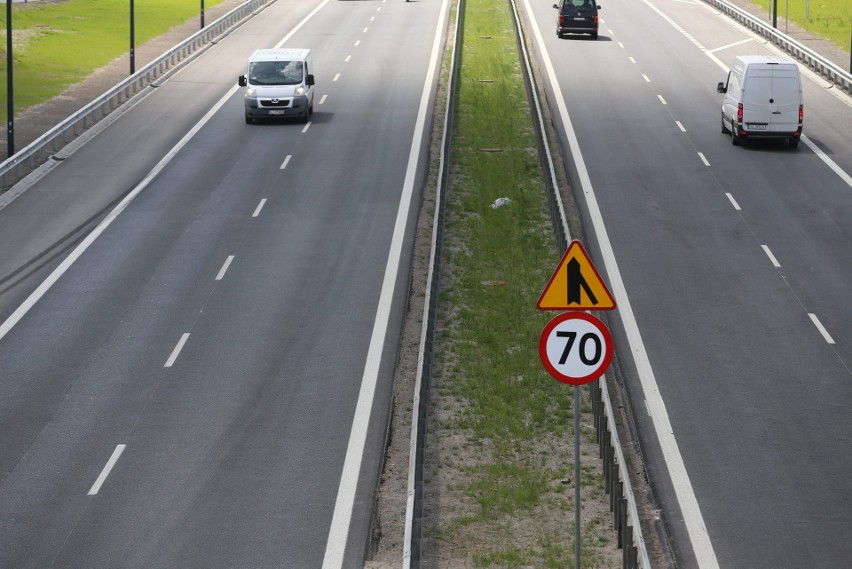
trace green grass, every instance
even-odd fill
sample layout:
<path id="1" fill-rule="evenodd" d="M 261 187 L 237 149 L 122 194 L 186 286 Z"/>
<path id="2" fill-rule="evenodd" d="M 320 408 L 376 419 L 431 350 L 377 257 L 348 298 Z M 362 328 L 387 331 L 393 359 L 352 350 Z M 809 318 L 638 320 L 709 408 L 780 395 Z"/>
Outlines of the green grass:
<path id="1" fill-rule="evenodd" d="M 440 397 L 455 400 L 459 411 L 439 424 L 430 417 L 433 427 L 454 437 L 463 434 L 466 441 L 443 455 L 441 467 L 457 470 L 459 481 L 447 489 L 461 500 L 444 527 L 425 528 L 430 536 L 464 550 L 470 562 L 479 567 L 573 567 L 573 492 L 560 481 L 572 466 L 567 452 L 556 448 L 573 439 L 572 403 L 574 390 L 547 375 L 537 352 L 540 333 L 553 314 L 538 311 L 536 301 L 560 259 L 548 210 L 547 195 L 508 6 L 504 0 L 467 0 L 451 156 L 451 185 L 448 195 L 443 281 L 439 309 L 443 329 L 436 347 L 445 366 L 440 374 Z M 560 535 L 544 540 L 520 543 L 512 536 L 517 524 L 536 529 L 544 517 L 559 527 Z M 583 567 L 599 566 L 601 549 L 610 544 L 597 534 L 584 537 Z M 584 466 L 583 484 L 600 496 L 601 474 L 594 476 L 595 466 Z M 503 207 L 491 208 L 500 197 L 511 200 Z M 603 533 L 612 533 L 600 519 L 593 519 Z M 587 442 L 595 435 L 583 434 Z"/>
<path id="2" fill-rule="evenodd" d="M 789 21 L 794 23 L 814 34 L 828 39 L 838 46 L 847 51 L 852 50 L 852 0 L 788 0 L 777 0 L 778 20 L 778 26 L 780 30 L 784 30 L 783 19 L 789 15 Z M 771 9 L 775 0 L 764 0 L 757 4 L 765 7 L 767 15 L 771 14 Z M 809 2 L 809 11 L 806 9 Z"/>
<path id="3" fill-rule="evenodd" d="M 38 2 L 13 4 L 12 20 L 14 91 L 15 113 L 52 98 L 89 75 L 96 69 L 129 52 L 130 44 L 130 13 L 128 0 L 70 0 L 56 4 L 43 4 Z M 200 29 L 200 2 L 196 0 L 142 0 L 134 2 L 135 38 L 137 46 L 194 17 L 198 18 Z M 0 55 L 0 115 L 6 122 L 7 100 L 6 7 L 2 5 Z M 223 0 L 206 0 L 205 9 L 219 4 Z"/>

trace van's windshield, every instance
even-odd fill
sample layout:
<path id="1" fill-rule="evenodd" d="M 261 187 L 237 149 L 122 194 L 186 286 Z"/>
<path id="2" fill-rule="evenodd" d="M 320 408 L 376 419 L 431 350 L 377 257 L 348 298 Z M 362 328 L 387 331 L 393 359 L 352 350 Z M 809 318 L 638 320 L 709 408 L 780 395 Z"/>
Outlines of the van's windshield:
<path id="1" fill-rule="evenodd" d="M 264 61 L 262 62 L 251 62 L 249 66 L 249 80 L 252 84 L 259 85 L 296 85 L 302 83 L 303 79 L 303 61 Z"/>

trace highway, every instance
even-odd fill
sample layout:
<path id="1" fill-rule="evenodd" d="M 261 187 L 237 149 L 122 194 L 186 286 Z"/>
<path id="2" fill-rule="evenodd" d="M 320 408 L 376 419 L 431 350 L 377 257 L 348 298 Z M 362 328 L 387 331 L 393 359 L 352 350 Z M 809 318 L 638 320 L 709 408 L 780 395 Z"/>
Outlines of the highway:
<path id="1" fill-rule="evenodd" d="M 425 173 L 431 108 L 447 11 L 442 2 L 298 0 L 274 3 L 118 115 L 0 212 L 0 566 L 18 569 L 54 567 L 190 568 L 363 566 L 387 427 L 396 344 L 407 298 L 412 234 Z M 280 45 L 313 50 L 317 95 L 310 123 L 245 125 L 242 90 L 235 85 L 253 49 Z"/>
<path id="2" fill-rule="evenodd" d="M 852 493 L 852 287 L 852 103 L 848 96 L 834 94 L 825 82 L 805 72 L 805 139 L 796 151 L 774 141 L 737 147 L 720 130 L 720 97 L 714 90 L 735 54 L 775 54 L 766 44 L 700 2 L 669 0 L 602 0 L 600 38 L 556 39 L 556 11 L 547 3 L 523 2 L 560 135 L 564 143 L 591 250 L 615 294 L 619 309 L 607 317 L 615 335 L 619 379 L 629 394 L 648 475 L 678 568 L 834 568 L 847 565 L 852 549 L 847 533 L 852 521 L 848 498 Z"/>

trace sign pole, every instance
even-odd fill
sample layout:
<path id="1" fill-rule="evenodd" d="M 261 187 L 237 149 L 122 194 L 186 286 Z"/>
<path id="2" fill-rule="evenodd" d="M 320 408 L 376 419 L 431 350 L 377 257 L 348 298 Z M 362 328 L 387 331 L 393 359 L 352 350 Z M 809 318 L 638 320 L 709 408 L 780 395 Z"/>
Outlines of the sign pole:
<path id="1" fill-rule="evenodd" d="M 574 474 L 575 482 L 575 569 L 581 569 L 581 507 L 580 484 L 581 480 L 580 463 L 580 400 L 581 392 L 579 386 L 574 386 L 574 430 L 575 464 Z"/>

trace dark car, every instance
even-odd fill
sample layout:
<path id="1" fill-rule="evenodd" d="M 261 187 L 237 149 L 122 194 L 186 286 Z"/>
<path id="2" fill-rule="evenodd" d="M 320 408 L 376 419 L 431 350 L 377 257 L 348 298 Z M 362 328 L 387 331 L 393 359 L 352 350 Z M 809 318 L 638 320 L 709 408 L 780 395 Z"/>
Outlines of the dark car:
<path id="1" fill-rule="evenodd" d="M 597 39 L 598 33 L 598 11 L 601 7 L 596 4 L 594 0 L 560 0 L 558 4 L 554 4 L 553 7 L 559 10 L 557 22 L 557 37 L 562 38 L 564 34 L 572 33 L 583 34 L 590 34 L 593 39 Z"/>

